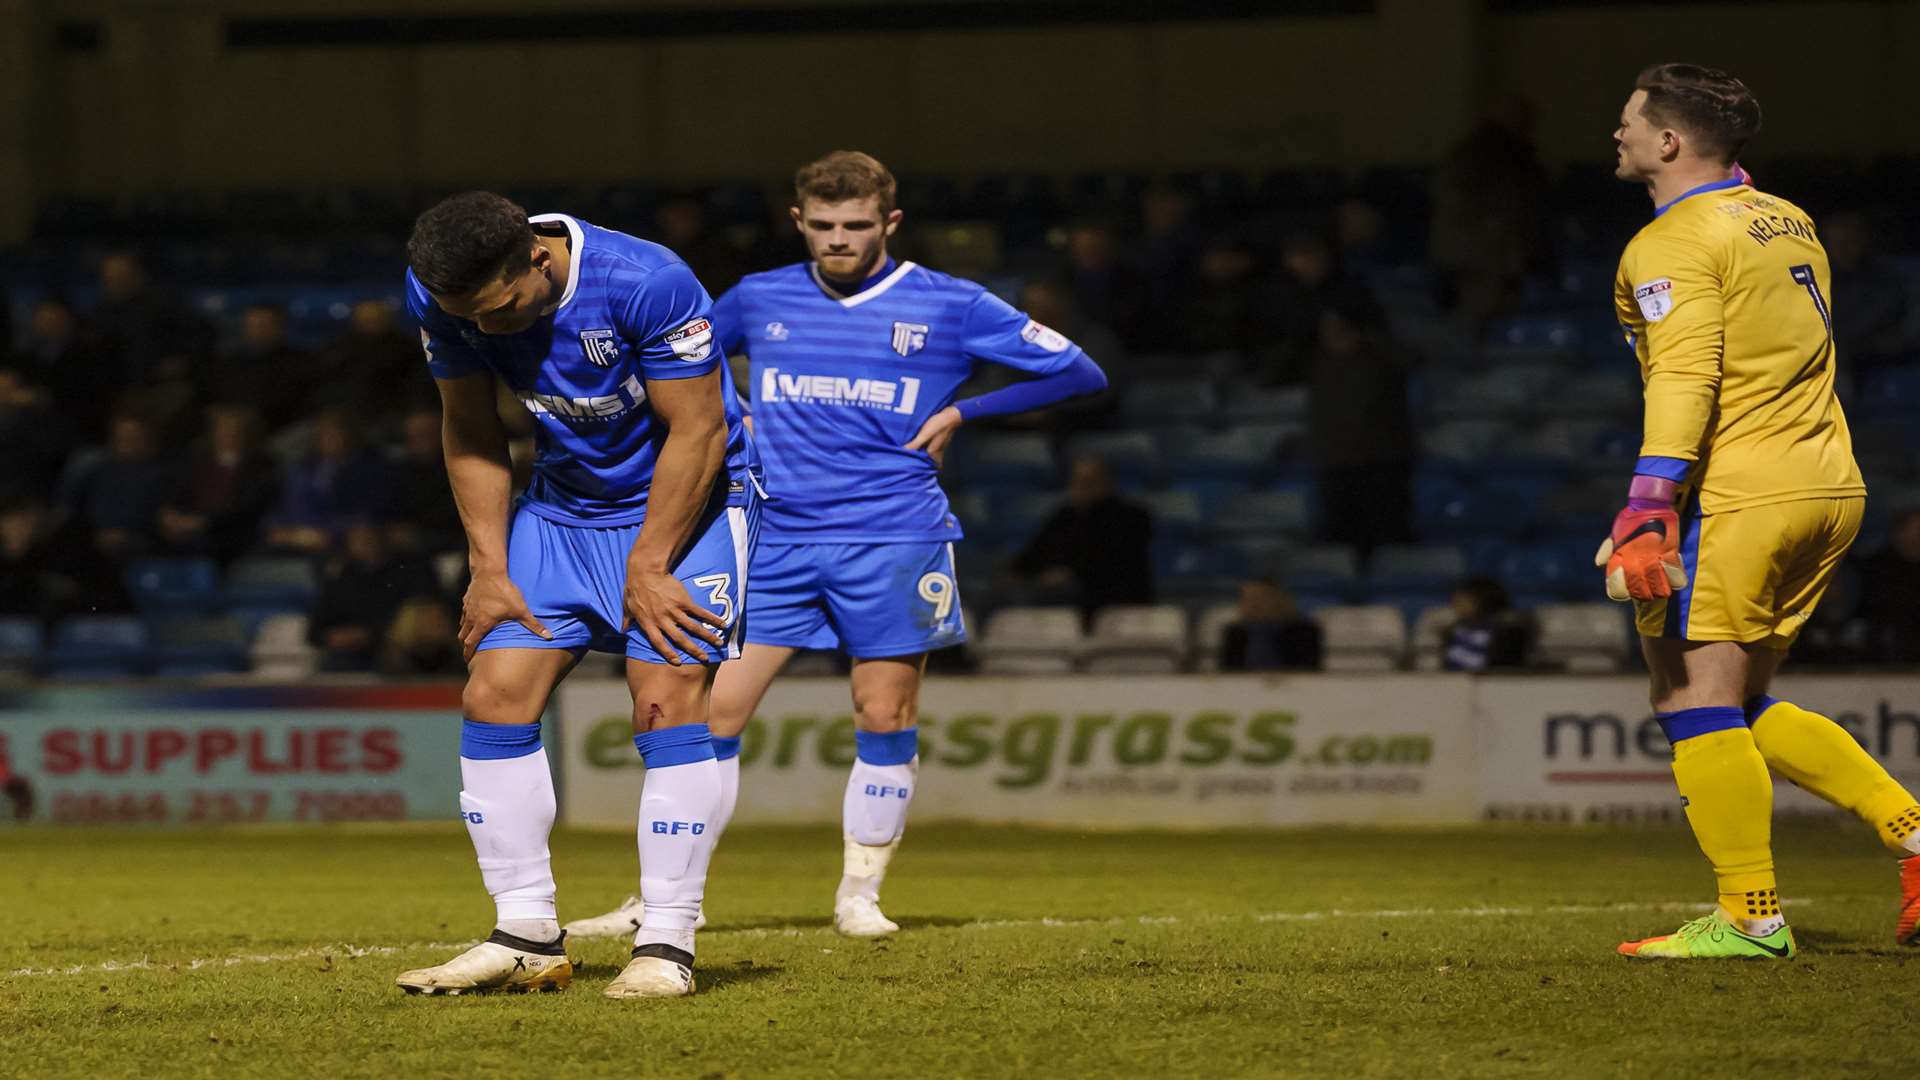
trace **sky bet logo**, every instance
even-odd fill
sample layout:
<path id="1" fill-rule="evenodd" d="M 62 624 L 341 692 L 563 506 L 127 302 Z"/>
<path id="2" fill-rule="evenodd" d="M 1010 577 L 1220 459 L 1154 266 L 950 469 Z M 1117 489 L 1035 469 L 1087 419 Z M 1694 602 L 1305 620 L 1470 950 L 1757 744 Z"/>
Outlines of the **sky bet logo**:
<path id="1" fill-rule="evenodd" d="M 656 820 L 651 822 L 651 831 L 656 834 L 667 835 L 679 835 L 684 833 L 696 836 L 703 835 L 707 823 L 697 822 L 673 821 Z"/>
<path id="2" fill-rule="evenodd" d="M 910 789 L 903 787 L 897 787 L 884 785 L 866 784 L 865 789 L 865 794 L 872 797 L 883 798 L 896 798 L 904 800 L 909 797 Z"/>
<path id="3" fill-rule="evenodd" d="M 461 814 L 464 820 L 471 824 L 484 824 L 484 819 L 483 814 L 478 811 L 468 811 Z"/>
<path id="4" fill-rule="evenodd" d="M 759 403 L 795 402 L 883 408 L 899 414 L 912 414 L 916 410 L 921 383 L 919 378 L 903 377 L 896 381 L 866 378 L 851 379 L 838 376 L 786 374 L 775 368 L 766 368 L 761 375 Z"/>

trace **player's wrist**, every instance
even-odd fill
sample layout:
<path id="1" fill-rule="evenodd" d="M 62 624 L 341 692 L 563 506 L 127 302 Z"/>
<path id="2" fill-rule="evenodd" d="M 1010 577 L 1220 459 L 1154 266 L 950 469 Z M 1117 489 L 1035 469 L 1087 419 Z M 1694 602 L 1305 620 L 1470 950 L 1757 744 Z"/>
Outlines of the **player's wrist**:
<path id="1" fill-rule="evenodd" d="M 1676 499 L 1678 487 L 1677 483 L 1667 478 L 1637 472 L 1630 483 L 1628 495 L 1628 509 L 1638 511 L 1667 509 L 1671 510 Z"/>

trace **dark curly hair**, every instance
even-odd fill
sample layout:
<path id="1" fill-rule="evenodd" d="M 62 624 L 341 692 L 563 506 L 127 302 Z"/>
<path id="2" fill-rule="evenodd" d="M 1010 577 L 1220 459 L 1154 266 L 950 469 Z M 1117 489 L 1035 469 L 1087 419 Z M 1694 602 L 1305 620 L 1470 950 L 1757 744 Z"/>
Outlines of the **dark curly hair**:
<path id="1" fill-rule="evenodd" d="M 407 245 L 409 263 L 416 277 L 433 294 L 456 297 L 470 295 L 492 280 L 503 278 L 530 263 L 535 238 L 525 210 L 511 200 L 493 192 L 475 191 L 450 196 L 417 217 Z"/>
<path id="2" fill-rule="evenodd" d="M 1637 76 L 1635 87 L 1647 94 L 1642 113 L 1655 124 L 1682 129 L 1692 137 L 1704 155 L 1715 156 L 1727 164 L 1735 161 L 1747 143 L 1762 130 L 1762 109 L 1748 88 L 1738 79 L 1724 71 L 1705 66 L 1680 63 L 1666 63 L 1647 68 Z"/>

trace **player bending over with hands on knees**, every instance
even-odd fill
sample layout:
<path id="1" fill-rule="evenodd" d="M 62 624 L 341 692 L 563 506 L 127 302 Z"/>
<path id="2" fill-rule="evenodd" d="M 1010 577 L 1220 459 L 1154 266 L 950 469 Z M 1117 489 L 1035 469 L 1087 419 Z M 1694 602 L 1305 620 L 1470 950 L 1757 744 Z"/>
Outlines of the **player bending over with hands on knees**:
<path id="1" fill-rule="evenodd" d="M 856 755 L 843 802 L 843 874 L 834 900 L 835 926 L 843 934 L 872 937 L 899 929 L 879 908 L 879 887 L 900 839 L 917 782 L 917 708 L 927 653 L 965 641 L 952 547 L 963 535 L 937 479 L 940 460 L 956 430 L 971 419 L 1030 411 L 1105 389 L 1105 375 L 1075 344 L 972 283 L 889 257 L 886 244 L 902 220 L 890 171 L 865 153 L 839 150 L 799 169 L 791 217 L 809 247 L 810 261 L 750 276 L 715 302 L 714 321 L 725 351 L 750 357 L 754 434 L 765 463 L 770 492 L 763 541 L 753 557 L 747 603 L 753 614 L 740 659 L 724 663 L 716 680 L 711 721 L 725 792 L 714 829 L 724 828 L 738 796 L 740 734 L 780 670 L 798 649 L 842 648 L 851 655 Z M 957 403 L 954 394 L 981 362 L 1009 366 L 1036 377 Z M 625 932 L 639 904 L 631 900 L 610 914 L 568 925 L 577 934 Z"/>
<path id="2" fill-rule="evenodd" d="M 444 406 L 444 444 L 450 480 L 468 541 L 471 573 L 459 630 L 470 668 L 463 698 L 460 807 L 499 920 L 490 939 L 441 965 L 403 973 L 396 982 L 411 993 L 565 989 L 573 974 L 557 919 L 548 844 L 556 798 L 538 724 L 554 687 L 589 649 L 624 653 L 637 750 L 646 763 L 637 828 L 643 904 L 631 961 L 605 992 L 615 998 L 679 996 L 693 992 L 694 933 L 724 793 L 706 716 L 718 663 L 738 653 L 744 580 L 759 516 L 752 450 L 721 351 L 713 346 L 709 298 L 685 263 L 660 246 L 561 215 L 533 217 L 500 195 L 477 192 L 452 197 L 420 215 L 409 242 L 408 296 Z M 511 506 L 507 438 L 495 408 L 495 381 L 505 385 L 534 416 L 538 452 L 528 492 Z"/>
<path id="3" fill-rule="evenodd" d="M 1645 438 L 1627 502 L 1599 553 L 1610 597 L 1634 602 L 1657 718 L 1674 748 L 1673 770 L 1691 827 L 1719 882 L 1714 911 L 1668 935 L 1622 944 L 1620 953 L 1641 958 L 1792 957 L 1796 948 L 1778 903 L 1770 835 L 1773 771 L 1866 821 L 1901 862 L 1902 905 L 1895 936 L 1907 945 L 1920 938 L 1920 805 L 1846 731 L 1826 717 L 1768 695 L 1771 679 L 1858 533 L 1866 493 L 1834 386 L 1836 360 L 1829 311 L 1830 268 L 1812 223 L 1800 208 L 1756 189 L 1734 159 L 1761 125 L 1760 107 L 1740 80 L 1712 68 L 1668 63 L 1641 73 L 1615 133 L 1620 179 L 1645 184 L 1657 209 L 1622 255 L 1614 290 L 1618 317 L 1638 357 L 1645 385 Z"/>

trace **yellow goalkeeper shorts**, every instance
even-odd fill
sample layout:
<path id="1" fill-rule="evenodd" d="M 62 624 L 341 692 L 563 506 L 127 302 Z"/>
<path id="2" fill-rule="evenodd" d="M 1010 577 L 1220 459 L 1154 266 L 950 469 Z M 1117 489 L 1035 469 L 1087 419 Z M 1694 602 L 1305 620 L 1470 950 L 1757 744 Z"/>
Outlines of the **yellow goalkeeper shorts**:
<path id="1" fill-rule="evenodd" d="M 1788 649 L 1826 591 L 1840 563 L 1859 532 L 1865 498 L 1808 498 L 1704 515 L 1683 515 L 1680 553 L 1690 584 L 1668 599 L 1636 604 L 1636 622 L 1640 635 L 1695 641 L 1735 641 Z"/>

